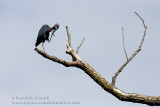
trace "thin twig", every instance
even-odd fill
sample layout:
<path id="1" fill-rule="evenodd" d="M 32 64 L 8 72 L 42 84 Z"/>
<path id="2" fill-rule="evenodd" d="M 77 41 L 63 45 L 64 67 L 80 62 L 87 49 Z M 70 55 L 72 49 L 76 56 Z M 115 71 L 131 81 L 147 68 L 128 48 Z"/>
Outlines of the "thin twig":
<path id="1" fill-rule="evenodd" d="M 66 26 L 66 28 L 68 39 L 69 46 L 72 47 L 71 42 L 71 36 L 69 32 L 68 26 Z"/>
<path id="2" fill-rule="evenodd" d="M 115 86 L 115 82 L 117 77 L 119 74 L 128 63 L 137 55 L 138 52 L 139 54 L 139 50 L 140 51 L 144 41 L 146 34 L 147 26 L 145 24 L 143 19 L 135 12 L 136 15 L 142 20 L 144 27 L 145 28 L 143 37 L 140 44 L 138 48 L 132 55 L 120 68 L 115 74 L 112 78 L 112 82 L 111 85 L 114 86 Z"/>
<path id="3" fill-rule="evenodd" d="M 141 19 L 145 29 L 147 29 L 147 27 L 144 22 L 144 19 L 143 19 L 139 16 L 137 12 L 133 12 Z"/>
<path id="4" fill-rule="evenodd" d="M 124 34 L 124 30 L 122 26 L 122 32 L 123 44 L 124 51 L 127 61 L 128 59 L 127 53 L 125 47 Z"/>
<path id="5" fill-rule="evenodd" d="M 78 47 L 76 53 L 78 54 L 79 49 L 82 45 L 85 39 L 85 37 L 84 37 L 81 43 Z"/>
<path id="6" fill-rule="evenodd" d="M 141 42 L 139 48 L 141 48 L 143 44 L 145 36 L 146 36 L 146 33 L 147 27 L 144 22 L 144 18 L 143 20 L 136 12 L 134 13 L 141 19 L 145 29 L 142 41 Z"/>

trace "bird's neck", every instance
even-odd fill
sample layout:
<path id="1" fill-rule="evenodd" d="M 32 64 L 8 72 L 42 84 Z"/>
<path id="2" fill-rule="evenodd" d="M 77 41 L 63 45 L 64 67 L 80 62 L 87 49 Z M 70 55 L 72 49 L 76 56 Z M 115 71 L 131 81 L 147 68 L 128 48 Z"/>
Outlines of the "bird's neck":
<path id="1" fill-rule="evenodd" d="M 51 31 L 55 30 L 54 27 L 52 27 L 48 29 L 47 32 L 51 32 Z"/>

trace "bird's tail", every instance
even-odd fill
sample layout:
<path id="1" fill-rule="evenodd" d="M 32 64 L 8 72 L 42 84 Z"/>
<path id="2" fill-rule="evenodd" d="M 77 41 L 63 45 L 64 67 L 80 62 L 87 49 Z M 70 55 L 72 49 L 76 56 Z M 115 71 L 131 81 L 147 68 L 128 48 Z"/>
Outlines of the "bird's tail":
<path id="1" fill-rule="evenodd" d="M 35 44 L 35 48 L 36 47 L 39 45 L 37 41 Z"/>

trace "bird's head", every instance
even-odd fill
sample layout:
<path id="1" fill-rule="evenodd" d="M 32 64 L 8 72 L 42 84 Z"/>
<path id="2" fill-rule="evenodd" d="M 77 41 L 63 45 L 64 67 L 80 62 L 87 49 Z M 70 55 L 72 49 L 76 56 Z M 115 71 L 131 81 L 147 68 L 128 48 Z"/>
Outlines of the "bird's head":
<path id="1" fill-rule="evenodd" d="M 55 31 L 56 30 L 59 28 L 59 24 L 55 24 L 53 27 Z"/>

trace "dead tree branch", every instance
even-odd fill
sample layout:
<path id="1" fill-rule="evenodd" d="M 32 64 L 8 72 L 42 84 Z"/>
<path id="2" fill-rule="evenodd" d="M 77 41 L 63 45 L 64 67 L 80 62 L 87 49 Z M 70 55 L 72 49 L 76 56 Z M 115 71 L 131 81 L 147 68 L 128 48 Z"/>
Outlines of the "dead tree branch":
<path id="1" fill-rule="evenodd" d="M 72 47 L 71 42 L 71 35 L 70 35 L 68 27 L 66 25 L 66 28 L 68 39 L 69 46 Z"/>
<path id="2" fill-rule="evenodd" d="M 55 57 L 56 56 L 51 56 L 46 53 L 45 52 L 40 50 L 37 48 L 35 48 L 35 51 L 42 55 L 43 57 L 58 63 L 63 65 L 67 67 L 74 66 L 78 65 L 78 63 L 74 61 L 72 62 L 68 62 L 59 58 Z"/>
<path id="3" fill-rule="evenodd" d="M 105 79 L 97 72 L 88 64 L 85 61 L 81 60 L 77 53 L 72 49 L 71 44 L 71 37 L 68 30 L 68 27 L 66 27 L 68 39 L 68 42 L 66 41 L 67 50 L 66 51 L 67 54 L 71 55 L 72 58 L 76 60 L 75 61 L 69 62 L 61 59 L 54 56 L 51 56 L 36 48 L 35 51 L 37 52 L 44 57 L 48 59 L 63 65 L 67 67 L 71 66 L 76 67 L 82 70 L 87 74 L 98 84 L 106 91 L 111 94 L 117 98 L 122 101 L 126 101 L 136 103 L 138 103 L 150 105 L 159 105 L 160 107 L 160 96 L 151 96 L 143 95 L 135 93 L 126 93 L 122 91 L 116 87 L 113 81 L 112 80 L 112 84 L 111 84 Z M 143 45 L 144 38 L 146 34 L 146 31 L 147 27 L 145 27 L 145 30 L 143 38 L 139 47 L 128 60 L 128 61 L 125 62 L 120 69 L 120 71 L 128 64 L 141 49 L 142 43 Z"/>
<path id="4" fill-rule="evenodd" d="M 124 35 L 124 31 L 122 26 L 122 32 L 123 44 L 124 51 L 127 61 L 128 59 L 127 53 L 125 47 Z"/>
<path id="5" fill-rule="evenodd" d="M 81 43 L 78 47 L 76 53 L 78 54 L 79 49 L 82 45 L 85 39 L 84 37 Z"/>
<path id="6" fill-rule="evenodd" d="M 112 78 L 112 84 L 111 82 L 112 86 L 115 86 L 115 82 L 117 77 L 119 74 L 128 63 L 134 58 L 141 49 L 142 46 L 146 35 L 147 26 L 145 24 L 143 19 L 135 12 L 136 15 L 142 20 L 144 27 L 145 28 L 143 37 L 140 44 L 138 48 L 132 55 L 120 68 L 115 74 Z"/>

